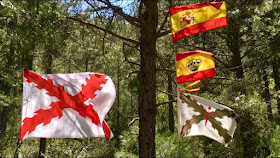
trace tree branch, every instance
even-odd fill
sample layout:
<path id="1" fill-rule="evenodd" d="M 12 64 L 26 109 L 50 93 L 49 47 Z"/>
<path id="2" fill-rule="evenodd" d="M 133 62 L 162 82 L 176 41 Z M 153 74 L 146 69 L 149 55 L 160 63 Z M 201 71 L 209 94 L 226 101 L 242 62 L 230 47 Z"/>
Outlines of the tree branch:
<path id="1" fill-rule="evenodd" d="M 135 117 L 137 118 L 133 118 L 133 120 L 128 124 L 128 128 L 130 128 L 130 126 L 134 124 L 135 121 L 140 119 L 140 117 Z"/>
<path id="2" fill-rule="evenodd" d="M 174 70 L 162 68 L 158 68 L 155 70 L 160 71 L 164 71 L 174 73 L 176 73 L 176 71 Z"/>
<path id="3" fill-rule="evenodd" d="M 172 102 L 172 103 L 178 101 L 176 100 L 170 100 L 168 101 L 156 104 L 157 108 L 158 107 L 161 105 L 162 105 Z"/>
<path id="4" fill-rule="evenodd" d="M 122 17 L 128 22 L 133 25 L 139 28 L 140 28 L 139 19 L 131 16 L 123 12 L 123 11 L 120 7 L 114 6 L 113 6 L 109 0 L 104 1 L 100 0 L 98 0 L 98 1 L 103 3 L 107 5 L 108 7 L 112 9 L 114 13 L 116 13 Z"/>
<path id="5" fill-rule="evenodd" d="M 112 65 L 113 69 L 114 67 L 116 71 L 118 69 L 117 66 L 113 65 L 107 57 L 106 58 L 105 51 L 105 39 L 104 41 L 106 34 L 105 32 L 104 35 L 102 39 L 102 50 L 104 58 L 107 60 L 110 65 Z M 119 64 L 119 66 L 120 66 L 120 65 Z"/>
<path id="6" fill-rule="evenodd" d="M 163 93 L 170 95 L 174 96 L 172 97 L 176 97 L 178 96 L 171 93 L 162 91 L 162 90 L 157 89 L 153 87 L 150 88 L 156 89 L 155 90 L 160 92 Z"/>
<path id="7" fill-rule="evenodd" d="M 244 53 L 244 55 L 240 58 L 242 59 L 247 56 L 247 55 L 251 53 L 251 51 L 258 47 L 261 47 L 259 46 L 254 46 L 256 47 L 252 48 Z"/>
<path id="8" fill-rule="evenodd" d="M 109 7 L 99 7 L 97 8 L 95 7 L 90 3 L 87 1 L 89 0 L 85 0 L 87 4 L 93 8 L 93 9 L 95 9 L 90 11 L 95 12 L 103 10 L 109 9 Z"/>
<path id="9" fill-rule="evenodd" d="M 166 35 L 171 33 L 171 30 L 165 30 L 167 31 L 157 33 L 157 36 L 158 38 Z"/>
<path id="10" fill-rule="evenodd" d="M 214 58 L 225 66 L 227 67 L 225 68 L 229 68 L 229 64 L 228 66 L 227 64 L 223 62 L 219 59 L 217 57 L 213 56 Z"/>
<path id="11" fill-rule="evenodd" d="M 125 43 L 123 43 L 123 52 L 125 60 L 125 62 L 128 62 L 136 71 L 136 67 L 135 69 L 134 65 L 140 66 L 140 64 L 129 60 L 125 52 L 125 48 L 126 44 L 127 46 L 131 46 Z"/>
<path id="12" fill-rule="evenodd" d="M 165 16 L 165 18 L 158 31 L 157 32 L 158 35 L 164 27 L 165 23 L 166 24 L 169 14 L 169 12 L 167 12 Z"/>
<path id="13" fill-rule="evenodd" d="M 129 73 L 125 79 L 131 78 L 130 77 L 131 75 L 135 73 L 137 74 L 141 72 L 139 71 L 133 71 Z"/>
<path id="14" fill-rule="evenodd" d="M 90 26 L 97 29 L 109 34 L 122 40 L 124 40 L 135 44 L 139 44 L 139 41 L 138 41 L 124 37 L 117 34 L 113 32 L 108 29 L 100 27 L 96 25 L 82 20 L 77 18 L 71 17 L 67 17 L 67 18 L 72 20 L 75 21 L 79 22 L 80 24 Z"/>
<path id="15" fill-rule="evenodd" d="M 87 0 L 85 0 L 88 5 L 91 6 L 94 10 L 91 11 L 94 12 L 95 12 L 103 10 L 109 9 L 109 7 L 100 7 L 96 8 L 96 7 L 92 5 L 94 4 L 92 4 Z"/>

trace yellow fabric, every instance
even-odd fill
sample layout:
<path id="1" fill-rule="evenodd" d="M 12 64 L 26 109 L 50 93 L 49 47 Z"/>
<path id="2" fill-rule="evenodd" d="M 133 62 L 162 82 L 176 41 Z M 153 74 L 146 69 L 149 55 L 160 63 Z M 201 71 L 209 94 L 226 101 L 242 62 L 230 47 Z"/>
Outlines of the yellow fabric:
<path id="1" fill-rule="evenodd" d="M 174 34 L 187 27 L 201 23 L 211 20 L 223 17 L 227 16 L 226 15 L 226 6 L 225 1 L 220 7 L 219 9 L 218 9 L 213 6 L 208 6 L 196 9 L 191 9 L 182 11 L 175 14 L 170 17 L 171 24 L 172 30 L 172 34 Z M 187 12 L 191 13 L 189 15 L 195 18 L 193 20 L 189 25 L 187 25 L 182 28 L 180 23 L 182 19 L 184 14 L 189 13 Z"/>
<path id="2" fill-rule="evenodd" d="M 199 53 L 189 56 L 186 57 L 178 61 L 176 61 L 176 71 L 177 77 L 183 75 L 188 75 L 201 71 L 213 68 L 215 68 L 215 66 L 214 62 L 211 57 L 212 55 L 212 53 Z M 201 63 L 196 71 L 190 71 L 187 66 L 187 65 L 191 60 L 195 60 L 198 59 L 202 62 Z"/>
<path id="3" fill-rule="evenodd" d="M 187 85 L 185 88 L 187 88 L 191 87 L 200 83 L 200 80 L 199 80 L 192 82 L 192 83 Z"/>
<path id="4" fill-rule="evenodd" d="M 194 88 L 188 89 L 191 87 L 200 83 L 200 80 L 199 80 L 192 82 L 192 83 L 187 85 L 185 88 L 179 89 L 179 91 L 181 91 L 186 90 L 184 91 L 192 92 L 199 91 L 200 90 L 199 86 L 198 88 Z"/>

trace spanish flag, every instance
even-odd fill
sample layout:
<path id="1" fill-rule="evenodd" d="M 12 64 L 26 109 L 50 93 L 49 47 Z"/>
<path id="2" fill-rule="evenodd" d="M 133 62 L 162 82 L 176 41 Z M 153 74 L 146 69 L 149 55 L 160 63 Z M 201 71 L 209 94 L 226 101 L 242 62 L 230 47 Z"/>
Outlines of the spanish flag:
<path id="1" fill-rule="evenodd" d="M 182 83 L 194 81 L 206 78 L 210 78 L 214 76 L 215 74 L 215 64 L 211 57 L 212 56 L 214 56 L 214 54 L 209 52 L 198 50 L 194 50 L 196 51 L 190 51 L 178 54 L 176 54 L 176 65 L 177 83 L 180 84 Z"/>
<path id="2" fill-rule="evenodd" d="M 198 33 L 203 32 L 220 27 L 226 26 L 227 24 L 226 13 L 226 6 L 225 2 L 209 2 L 207 3 L 195 4 L 183 6 L 179 6 L 169 7 L 170 18 L 172 34 L 173 39 L 173 43 L 175 43 L 181 39 L 185 37 L 193 35 Z"/>

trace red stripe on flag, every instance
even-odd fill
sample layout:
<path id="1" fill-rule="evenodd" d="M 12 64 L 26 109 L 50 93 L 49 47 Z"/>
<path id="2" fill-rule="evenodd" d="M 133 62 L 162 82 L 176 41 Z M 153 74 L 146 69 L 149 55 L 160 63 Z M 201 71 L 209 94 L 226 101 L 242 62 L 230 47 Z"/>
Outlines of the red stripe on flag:
<path id="1" fill-rule="evenodd" d="M 102 125 L 104 133 L 105 133 L 105 136 L 106 140 L 109 140 L 111 136 L 111 130 L 105 121 L 103 121 Z"/>
<path id="2" fill-rule="evenodd" d="M 178 54 L 175 55 L 176 61 L 182 60 L 183 59 L 187 57 L 201 52 L 197 51 L 189 51 L 187 52 L 186 52 Z"/>
<path id="3" fill-rule="evenodd" d="M 215 19 L 202 23 L 201 23 L 187 27 L 174 34 L 172 34 L 173 38 L 173 43 L 175 43 L 181 39 L 185 37 L 187 37 L 198 33 L 207 31 L 220 27 L 227 26 L 227 18 L 225 17 L 220 17 L 222 18 Z"/>
<path id="4" fill-rule="evenodd" d="M 183 59 L 189 56 L 199 53 L 205 53 L 206 55 L 206 53 L 210 55 L 211 53 L 211 56 L 216 56 L 214 54 L 209 52 L 198 50 L 193 50 L 195 51 L 182 52 L 184 53 L 177 54 L 175 55 L 176 61 L 182 60 Z"/>
<path id="5" fill-rule="evenodd" d="M 170 16 L 171 16 L 179 12 L 191 9 L 196 9 L 209 6 L 212 6 L 218 9 L 220 8 L 220 6 L 224 3 L 222 2 L 208 2 L 208 3 L 192 4 L 191 5 L 177 6 L 169 7 Z"/>
<path id="6" fill-rule="evenodd" d="M 205 78 L 213 78 L 211 77 L 215 76 L 215 68 L 210 68 L 212 69 L 206 69 L 208 70 L 201 71 L 188 75 L 182 75 L 177 77 L 177 83 L 179 84 L 187 82 L 190 82 L 198 80 Z"/>

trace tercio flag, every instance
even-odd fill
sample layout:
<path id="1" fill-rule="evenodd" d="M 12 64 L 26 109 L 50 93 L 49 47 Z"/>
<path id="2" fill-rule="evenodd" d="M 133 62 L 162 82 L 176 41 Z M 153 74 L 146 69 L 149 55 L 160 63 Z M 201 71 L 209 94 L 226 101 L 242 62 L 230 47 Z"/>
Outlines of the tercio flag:
<path id="1" fill-rule="evenodd" d="M 214 54 L 209 52 L 198 50 L 194 50 L 196 51 L 190 51 L 178 54 L 176 54 L 176 67 L 177 83 L 180 84 L 182 83 L 194 81 L 206 78 L 210 78 L 214 76 L 215 74 L 215 64 L 211 57 L 212 56 L 214 56 Z"/>
<path id="2" fill-rule="evenodd" d="M 180 138 L 194 136 L 205 136 L 217 141 L 225 145 L 226 146 L 232 141 L 234 133 L 237 127 L 237 124 L 235 119 L 236 115 L 234 111 L 228 107 L 221 104 L 216 103 L 210 100 L 200 97 L 186 93 L 178 92 L 177 98 L 178 112 L 178 133 Z"/>
<path id="3" fill-rule="evenodd" d="M 226 6 L 225 2 L 209 2 L 207 3 L 196 4 L 181 6 L 175 6 L 169 7 L 170 18 L 172 34 L 173 39 L 173 43 L 175 43 L 181 39 L 185 37 L 193 35 L 198 33 L 203 32 L 220 27 L 226 26 L 227 24 L 226 13 Z"/>

